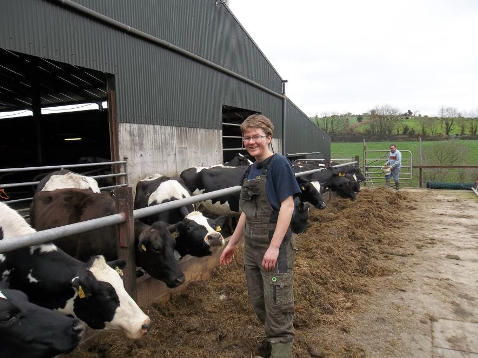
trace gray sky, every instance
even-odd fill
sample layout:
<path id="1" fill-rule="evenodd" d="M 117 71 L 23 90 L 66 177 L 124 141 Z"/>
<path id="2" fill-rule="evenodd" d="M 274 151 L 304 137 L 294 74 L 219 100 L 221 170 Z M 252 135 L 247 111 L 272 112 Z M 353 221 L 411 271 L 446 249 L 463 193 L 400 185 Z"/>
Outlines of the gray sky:
<path id="1" fill-rule="evenodd" d="M 363 113 L 378 105 L 389 104 L 404 112 L 409 109 L 425 115 L 437 115 L 441 106 L 454 107 L 465 115 L 471 112 L 478 114 L 478 0 L 472 0 L 305 0 L 297 1 L 285 0 L 230 0 L 230 8 L 282 77 L 288 80 L 286 91 L 291 100 L 310 116 L 328 113 Z"/>

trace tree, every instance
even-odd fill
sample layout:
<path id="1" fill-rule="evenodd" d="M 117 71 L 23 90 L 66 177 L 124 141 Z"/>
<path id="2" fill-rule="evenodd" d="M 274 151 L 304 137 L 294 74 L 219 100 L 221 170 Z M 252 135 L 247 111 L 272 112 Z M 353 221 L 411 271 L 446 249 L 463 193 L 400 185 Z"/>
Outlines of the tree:
<path id="1" fill-rule="evenodd" d="M 460 115 L 456 108 L 452 107 L 446 107 L 442 106 L 440 109 L 439 114 L 442 121 L 442 125 L 445 132 L 445 135 L 449 136 L 454 127 L 456 123 L 457 118 L 461 116 Z"/>
<path id="2" fill-rule="evenodd" d="M 469 121 L 469 125 L 470 135 L 472 136 L 476 136 L 478 133 L 478 118 L 470 118 Z"/>
<path id="3" fill-rule="evenodd" d="M 373 136 L 382 137 L 388 137 L 392 135 L 398 118 L 398 110 L 389 105 L 382 105 L 376 107 L 370 111 L 370 121 L 369 134 Z"/>

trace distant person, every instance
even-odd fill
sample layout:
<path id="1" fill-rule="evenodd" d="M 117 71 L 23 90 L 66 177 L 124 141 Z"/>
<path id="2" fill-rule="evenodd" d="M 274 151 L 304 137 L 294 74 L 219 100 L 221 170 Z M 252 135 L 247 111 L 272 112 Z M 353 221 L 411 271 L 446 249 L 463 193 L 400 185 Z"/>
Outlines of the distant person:
<path id="1" fill-rule="evenodd" d="M 385 175 L 386 185 L 387 187 L 390 186 L 390 178 L 393 177 L 395 185 L 395 188 L 398 192 L 399 188 L 399 174 L 401 166 L 401 152 L 397 149 L 395 144 L 390 145 L 390 151 L 388 156 L 388 160 L 386 161 L 385 166 L 390 166 L 390 173 Z"/>

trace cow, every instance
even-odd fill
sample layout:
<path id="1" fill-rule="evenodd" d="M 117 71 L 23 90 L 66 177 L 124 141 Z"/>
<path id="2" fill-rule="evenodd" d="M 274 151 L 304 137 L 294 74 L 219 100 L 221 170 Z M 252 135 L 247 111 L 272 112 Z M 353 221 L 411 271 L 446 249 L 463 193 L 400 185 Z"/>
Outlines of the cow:
<path id="1" fill-rule="evenodd" d="M 248 167 L 227 168 L 215 167 L 208 169 L 204 169 L 199 172 L 195 181 L 197 188 L 209 192 L 235 186 L 241 186 Z M 326 205 L 321 196 L 320 187 L 319 183 L 312 183 L 309 181 L 299 178 L 297 178 L 301 191 L 300 196 L 302 201 L 309 202 L 317 208 L 320 209 L 324 209 Z M 213 203 L 217 201 L 228 204 L 231 211 L 238 212 L 239 210 L 239 193 L 230 194 L 217 198 L 213 199 Z"/>
<path id="2" fill-rule="evenodd" d="M 294 197 L 294 208 L 293 215 L 291 219 L 291 229 L 293 233 L 297 234 L 301 234 L 306 230 L 306 226 L 308 221 L 310 208 L 308 204 L 301 201 L 298 197 Z"/>
<path id="3" fill-rule="evenodd" d="M 90 177 L 78 174 L 66 169 L 61 169 L 61 170 L 50 173 L 43 178 L 39 183 L 36 188 L 36 192 L 41 191 L 52 191 L 56 189 L 72 188 L 81 189 L 89 189 L 96 193 L 100 193 L 100 189 L 96 180 Z"/>
<path id="4" fill-rule="evenodd" d="M 0 350 L 0 357 L 43 358 L 50 358 L 57 355 L 70 352 L 77 347 L 84 331 L 84 327 L 78 319 L 66 316 L 58 312 L 31 303 L 23 292 L 16 290 L 0 288 L 0 335 L 1 339 Z"/>
<path id="5" fill-rule="evenodd" d="M 356 193 L 360 192 L 360 183 L 364 181 L 365 181 L 365 177 L 362 173 L 359 168 L 353 167 L 348 169 L 345 172 L 345 176 L 351 183 L 352 188 Z"/>
<path id="6" fill-rule="evenodd" d="M 217 245 L 224 245 L 224 239 L 222 235 L 219 231 L 224 222 L 224 215 L 214 219 L 208 219 L 203 214 L 198 211 L 194 211 L 193 205 L 187 205 L 176 209 L 170 210 L 157 214 L 149 216 L 143 219 L 145 223 L 150 224 L 157 221 L 161 221 L 171 224 L 176 224 L 179 235 L 176 239 L 176 250 L 196 256 L 203 256 L 211 254 L 210 247 Z M 138 182 L 136 187 L 135 204 L 135 210 L 153 205 L 190 197 L 190 193 L 181 179 L 175 179 L 158 174 L 154 174 Z M 201 250 L 195 250 L 198 248 L 204 248 Z"/>
<path id="7" fill-rule="evenodd" d="M 248 166 L 252 164 L 253 164 L 253 162 L 249 156 L 241 153 L 236 153 L 234 157 L 229 161 L 224 163 L 225 166 L 237 167 L 240 166 Z"/>
<path id="8" fill-rule="evenodd" d="M 345 173 L 341 172 L 335 168 L 326 168 L 314 173 L 307 174 L 301 177 L 307 181 L 311 182 L 318 181 L 323 189 L 324 190 L 329 189 L 335 192 L 340 196 L 344 198 L 349 198 L 355 201 L 356 195 L 354 190 L 353 185 L 349 179 L 345 177 Z"/>
<path id="9" fill-rule="evenodd" d="M 109 194 L 94 193 L 87 189 L 57 189 L 53 191 L 41 191 L 36 193 L 31 206 L 30 215 L 32 226 L 37 230 L 43 230 L 118 213 L 114 202 Z M 164 223 L 155 223 L 151 226 L 146 226 L 135 219 L 135 242 L 136 264 L 144 269 L 151 277 L 164 281 L 170 288 L 178 286 L 184 282 L 184 276 L 174 255 L 174 240 Z M 102 255 L 108 260 L 114 260 L 118 259 L 117 238 L 117 230 L 113 225 L 59 239 L 54 243 L 70 255 L 82 261 L 88 261 L 91 256 Z"/>
<path id="10" fill-rule="evenodd" d="M 136 242 L 135 240 L 136 264 L 141 267 L 153 278 L 163 281 L 170 288 L 176 287 L 184 283 L 185 277 L 175 257 L 174 252 L 176 243 L 169 230 L 166 223 L 158 221 L 150 225 L 144 224 L 139 220 L 135 220 L 134 223 Z"/>
<path id="11" fill-rule="evenodd" d="M 102 255 L 92 257 L 87 263 L 82 262 L 67 254 L 52 243 L 47 243 L 23 248 L 0 254 L 0 277 L 9 283 L 10 288 L 20 290 L 27 294 L 31 302 L 50 309 L 54 309 L 64 314 L 73 316 L 84 322 L 93 329 L 121 329 L 129 338 L 137 339 L 144 335 L 148 330 L 151 324 L 150 318 L 146 316 L 124 289 L 123 281 L 118 271 L 124 267 L 125 261 L 119 260 L 108 264 Z M 7 240 L 36 232 L 18 213 L 3 203 L 0 203 L 0 222 L 1 240 Z"/>

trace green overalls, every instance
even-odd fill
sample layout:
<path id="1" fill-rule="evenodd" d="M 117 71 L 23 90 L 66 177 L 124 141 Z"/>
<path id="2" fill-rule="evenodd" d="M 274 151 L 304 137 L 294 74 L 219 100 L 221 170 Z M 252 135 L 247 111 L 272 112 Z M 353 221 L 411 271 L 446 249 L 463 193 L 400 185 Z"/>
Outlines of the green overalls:
<path id="1" fill-rule="evenodd" d="M 266 191 L 266 178 L 271 157 L 262 162 L 262 174 L 254 179 L 248 180 L 246 175 L 242 188 L 240 198 L 240 210 L 246 214 L 244 257 L 245 271 L 250 301 L 256 314 L 265 327 L 266 338 L 271 343 L 291 343 L 294 337 L 293 322 L 294 307 L 293 288 L 293 269 L 295 253 L 293 249 L 293 243 L 291 229 L 289 228 L 281 244 L 277 264 L 273 271 L 263 271 L 262 262 L 264 255 L 270 244 L 276 225 L 279 211 L 273 209 L 267 198 Z"/>

